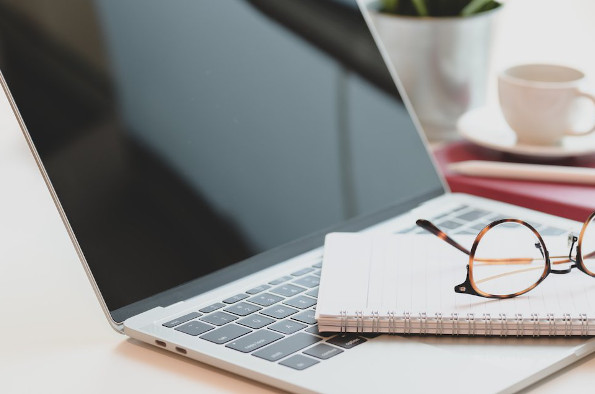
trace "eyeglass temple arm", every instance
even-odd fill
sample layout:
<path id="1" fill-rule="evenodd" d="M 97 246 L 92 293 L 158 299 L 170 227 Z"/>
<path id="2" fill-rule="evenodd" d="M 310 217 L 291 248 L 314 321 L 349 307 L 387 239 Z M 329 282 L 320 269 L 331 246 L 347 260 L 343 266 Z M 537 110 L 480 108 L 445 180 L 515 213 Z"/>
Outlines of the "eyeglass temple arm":
<path id="1" fill-rule="evenodd" d="M 464 247 L 455 241 L 433 224 L 427 220 L 423 219 L 417 219 L 416 224 L 426 230 L 435 235 L 439 238 L 448 243 L 462 252 L 470 256 L 470 252 Z"/>

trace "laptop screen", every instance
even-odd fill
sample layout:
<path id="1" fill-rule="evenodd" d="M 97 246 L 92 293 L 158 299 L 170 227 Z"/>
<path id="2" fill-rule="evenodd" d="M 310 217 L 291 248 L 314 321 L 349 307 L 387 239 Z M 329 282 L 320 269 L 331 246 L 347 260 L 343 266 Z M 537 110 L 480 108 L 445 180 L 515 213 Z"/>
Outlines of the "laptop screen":
<path id="1" fill-rule="evenodd" d="M 58 0 L 47 9 L 37 7 L 34 0 L 23 0 L 0 5 L 0 67 L 112 317 L 119 322 L 144 308 L 176 302 L 275 263 L 292 254 L 321 245 L 324 232 L 330 228 L 357 229 L 367 224 L 363 218 L 381 219 L 445 191 L 354 0 L 214 0 L 206 1 L 112 0 L 71 2 Z M 310 243 L 279 247 L 297 239 L 308 239 Z"/>

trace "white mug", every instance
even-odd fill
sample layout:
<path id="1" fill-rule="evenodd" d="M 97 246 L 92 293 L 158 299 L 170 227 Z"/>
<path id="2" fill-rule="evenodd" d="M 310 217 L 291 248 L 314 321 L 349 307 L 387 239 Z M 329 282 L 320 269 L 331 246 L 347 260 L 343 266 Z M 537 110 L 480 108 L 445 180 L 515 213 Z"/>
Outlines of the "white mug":
<path id="1" fill-rule="evenodd" d="M 595 96 L 580 89 L 585 77 L 584 73 L 571 67 L 549 64 L 528 64 L 510 67 L 499 74 L 498 81 L 499 99 L 502 112 L 506 121 L 516 134 L 518 143 L 536 145 L 553 145 L 559 143 L 564 136 L 582 136 L 595 131 L 595 119 L 592 127 L 586 131 L 574 130 L 577 117 L 575 102 L 577 98 L 583 97 L 589 99 L 595 104 Z"/>

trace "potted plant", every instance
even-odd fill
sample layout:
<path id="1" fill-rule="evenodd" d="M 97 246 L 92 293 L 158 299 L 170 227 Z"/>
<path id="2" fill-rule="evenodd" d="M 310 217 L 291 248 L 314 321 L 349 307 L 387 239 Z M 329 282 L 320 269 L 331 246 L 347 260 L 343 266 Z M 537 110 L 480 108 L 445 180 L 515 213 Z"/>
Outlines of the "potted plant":
<path id="1" fill-rule="evenodd" d="M 466 111 L 485 104 L 494 18 L 501 6 L 500 2 L 493 0 L 382 0 L 369 2 L 369 8 L 376 28 L 427 136 L 431 140 L 445 140 L 454 139 L 456 135 L 456 121 Z"/>

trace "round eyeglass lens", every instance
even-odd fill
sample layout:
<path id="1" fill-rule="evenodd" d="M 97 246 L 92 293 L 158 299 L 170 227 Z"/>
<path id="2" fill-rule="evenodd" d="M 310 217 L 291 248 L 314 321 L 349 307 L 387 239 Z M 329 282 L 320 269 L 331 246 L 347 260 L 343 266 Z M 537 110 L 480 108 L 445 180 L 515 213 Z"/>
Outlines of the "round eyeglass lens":
<path id="1" fill-rule="evenodd" d="M 595 276 L 595 217 L 589 221 L 584 230 L 582 234 L 581 245 L 580 249 L 582 262 L 584 267 L 588 272 L 591 275 Z"/>
<path id="2" fill-rule="evenodd" d="M 515 295 L 531 288 L 546 272 L 545 246 L 541 243 L 538 237 L 530 228 L 523 224 L 514 222 L 503 222 L 488 230 L 482 237 L 477 246 L 471 267 L 472 279 L 477 290 L 492 295 Z"/>

